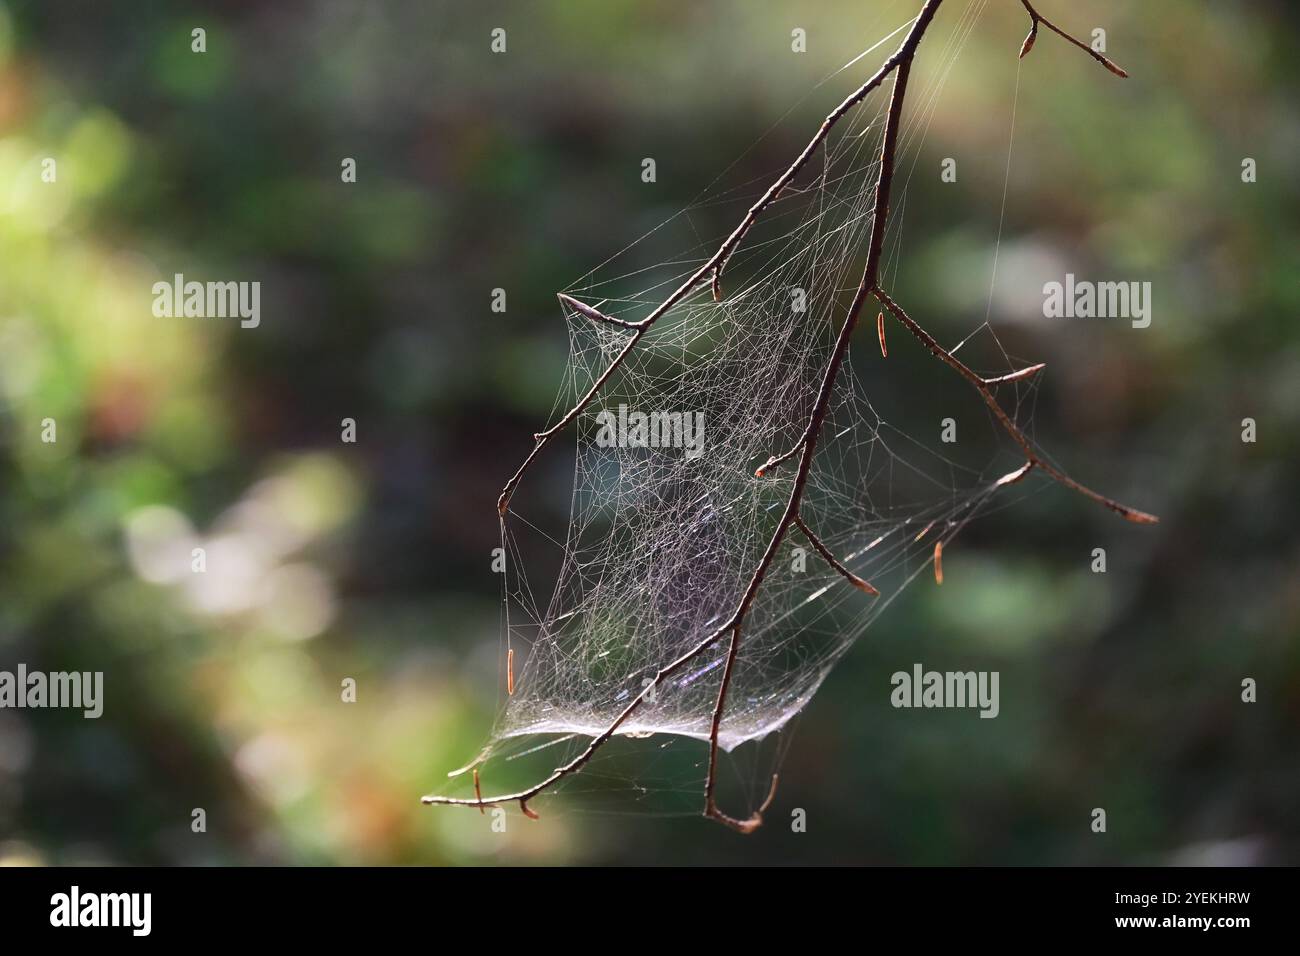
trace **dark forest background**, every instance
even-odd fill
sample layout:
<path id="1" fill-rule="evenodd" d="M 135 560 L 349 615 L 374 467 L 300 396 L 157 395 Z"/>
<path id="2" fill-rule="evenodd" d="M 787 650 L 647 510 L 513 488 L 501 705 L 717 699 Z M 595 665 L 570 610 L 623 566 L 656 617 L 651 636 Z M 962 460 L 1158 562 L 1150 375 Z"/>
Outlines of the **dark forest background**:
<path id="1" fill-rule="evenodd" d="M 810 2 L 200 3 L 8 2 L 0 2 L 0 666 L 105 671 L 105 716 L 91 721 L 69 711 L 0 711 L 0 862 L 212 863 L 753 862 L 983 863 L 1294 862 L 1300 857 L 1300 545 L 1300 312 L 1298 27 L 1295 6 L 1283 2 L 1041 1 L 1042 12 L 1086 35 L 1103 26 L 1125 82 L 1045 33 L 1023 65 L 992 326 L 1017 354 L 1048 362 L 1033 418 L 1037 436 L 1076 476 L 1164 517 L 1156 528 L 1135 528 L 1051 485 L 970 528 L 946 562 L 944 588 L 915 586 L 853 650 L 798 722 L 770 825 L 748 840 L 691 816 L 554 812 L 496 834 L 479 814 L 421 807 L 417 799 L 476 752 L 492 725 L 499 646 L 495 497 L 553 404 L 568 346 L 554 293 L 687 203 L 827 75 L 914 14 L 916 0 Z M 1015 0 L 990 0 L 939 99 L 909 190 L 898 287 L 944 341 L 957 341 L 984 320 L 1025 14 Z M 1154 325 L 1045 320 L 1039 310 L 1043 262 L 1083 275 L 1154 283 Z M 892 710 L 887 675 L 913 662 L 1002 671 L 1002 716 Z M 262 281 L 262 326 L 152 316 L 149 288 L 174 272 Z M 875 67 L 869 58 L 805 100 L 733 170 L 737 182 L 778 173 L 835 101 Z M 930 430 L 950 406 L 945 371 L 920 359 L 885 384 L 911 427 Z M 968 3 L 949 0 L 936 28 L 948 32 Z M 186 556 L 206 546 L 210 572 L 189 575 Z M 940 184 L 941 159 L 958 157 L 959 182 Z M 808 833 L 789 832 L 790 808 L 807 809 Z M 491 54 L 489 31 L 507 28 L 507 54 Z M 658 183 L 640 182 L 643 156 L 657 157 Z M 1107 808 L 1108 833 L 1091 833 L 1091 808 Z M 357 419 L 358 442 L 339 442 L 341 418 Z M 341 678 L 357 679 L 357 703 L 340 702 Z M 342 158 L 357 159 L 357 183 L 340 182 Z M 790 52 L 793 28 L 807 30 L 808 53 Z M 509 291 L 504 315 L 489 310 L 494 287 Z M 1107 574 L 1089 571 L 1095 547 L 1107 549 Z M 207 53 L 190 52 L 192 28 L 206 29 Z M 57 182 L 41 182 L 42 158 L 57 158 Z M 40 441 L 44 418 L 58 421 L 58 443 Z M 1242 183 L 1242 158 L 1257 160 L 1258 182 Z M 1258 702 L 1241 702 L 1246 677 L 1258 681 Z M 1257 422 L 1258 441 L 1242 443 L 1242 419 Z"/>

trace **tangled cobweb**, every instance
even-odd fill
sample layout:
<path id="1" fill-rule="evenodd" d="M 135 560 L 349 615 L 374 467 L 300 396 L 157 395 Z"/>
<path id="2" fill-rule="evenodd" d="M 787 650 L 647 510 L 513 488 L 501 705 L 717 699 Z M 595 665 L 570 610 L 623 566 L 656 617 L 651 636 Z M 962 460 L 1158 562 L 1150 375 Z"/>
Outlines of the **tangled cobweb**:
<path id="1" fill-rule="evenodd" d="M 737 606 L 776 528 L 794 480 L 794 462 L 757 477 L 756 467 L 799 442 L 860 272 L 872 222 L 873 183 L 879 166 L 886 101 L 881 97 L 842 122 L 797 182 L 769 207 L 726 267 L 722 301 L 714 301 L 706 284 L 659 318 L 576 422 L 576 457 L 568 528 L 553 541 L 559 570 L 540 581 L 518 536 L 539 532 L 526 518 L 504 522 L 506 622 L 513 690 L 494 734 L 496 740 L 541 734 L 598 736 L 652 680 L 657 672 L 717 630 Z M 988 497 L 998 468 L 964 468 L 882 419 L 872 404 L 868 360 L 838 380 L 803 500 L 802 516 L 846 567 L 878 588 L 880 597 L 852 588 L 795 532 L 787 536 L 747 616 L 718 738 L 724 750 L 777 731 L 806 706 L 836 662 L 914 576 L 930 567 L 936 543 L 952 537 Z M 717 248 L 718 240 L 700 240 L 667 261 L 645 266 L 643 249 L 673 230 L 697 237 L 702 223 L 729 230 L 770 179 L 710 194 L 564 291 L 608 315 L 635 322 L 653 310 Z M 627 735 L 672 734 L 708 740 L 728 644 L 721 640 L 660 685 L 618 729 Z M 604 374 L 634 333 L 568 308 L 570 359 L 551 422 L 557 421 Z M 928 117 L 923 109 L 904 131 L 904 150 L 917 145 Z M 873 335 L 855 346 L 877 362 L 883 361 Z"/>

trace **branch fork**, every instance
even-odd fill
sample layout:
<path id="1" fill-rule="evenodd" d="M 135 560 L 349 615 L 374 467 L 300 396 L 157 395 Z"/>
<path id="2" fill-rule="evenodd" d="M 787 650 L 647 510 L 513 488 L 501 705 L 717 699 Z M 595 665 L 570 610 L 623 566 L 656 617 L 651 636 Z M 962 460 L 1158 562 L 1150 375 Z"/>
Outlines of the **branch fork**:
<path id="1" fill-rule="evenodd" d="M 1033 48 L 1040 23 L 1089 55 L 1118 77 L 1127 78 L 1128 73 L 1111 60 L 1088 45 L 1057 26 L 1039 13 L 1028 0 L 1020 0 L 1030 17 L 1031 21 L 1030 30 L 1023 43 L 1018 58 L 1023 59 Z"/>

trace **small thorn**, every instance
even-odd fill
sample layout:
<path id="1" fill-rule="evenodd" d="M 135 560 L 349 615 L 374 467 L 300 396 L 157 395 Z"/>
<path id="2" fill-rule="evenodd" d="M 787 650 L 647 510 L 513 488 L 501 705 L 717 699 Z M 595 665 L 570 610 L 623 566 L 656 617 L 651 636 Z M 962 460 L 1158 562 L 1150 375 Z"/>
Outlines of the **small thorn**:
<path id="1" fill-rule="evenodd" d="M 514 666 L 514 648 L 509 648 L 507 658 L 507 684 L 508 696 L 513 696 L 515 689 Z"/>
<path id="2" fill-rule="evenodd" d="M 1046 363 L 1040 363 L 1029 367 L 1014 371 L 1005 375 L 997 377 L 983 379 L 983 383 L 987 386 L 1012 382 L 1024 379 L 1032 376 L 1045 369 Z"/>
<path id="3" fill-rule="evenodd" d="M 1160 517 L 1131 508 L 1125 508 L 1119 513 L 1127 520 L 1134 523 L 1143 524 L 1154 524 L 1159 523 Z"/>
<path id="4" fill-rule="evenodd" d="M 711 287 L 712 297 L 714 302 L 720 302 L 722 297 L 720 283 L 720 275 L 716 266 L 712 273 L 711 280 Z"/>
<path id="5" fill-rule="evenodd" d="M 540 820 L 540 815 L 528 807 L 526 799 L 522 799 L 519 801 L 521 810 L 529 819 L 536 820 Z"/>
<path id="6" fill-rule="evenodd" d="M 936 583 L 941 586 L 943 582 L 942 555 L 943 542 L 940 540 L 936 542 L 934 550 L 934 572 Z"/>
<path id="7" fill-rule="evenodd" d="M 482 802 L 480 783 L 479 771 L 476 767 L 473 771 L 473 777 L 474 789 L 476 798 L 479 802 L 479 807 L 481 815 L 485 815 L 485 808 Z"/>
<path id="8" fill-rule="evenodd" d="M 885 333 L 884 316 L 883 311 L 879 311 L 877 321 L 877 328 L 879 341 L 882 357 L 887 357 L 887 350 Z"/>

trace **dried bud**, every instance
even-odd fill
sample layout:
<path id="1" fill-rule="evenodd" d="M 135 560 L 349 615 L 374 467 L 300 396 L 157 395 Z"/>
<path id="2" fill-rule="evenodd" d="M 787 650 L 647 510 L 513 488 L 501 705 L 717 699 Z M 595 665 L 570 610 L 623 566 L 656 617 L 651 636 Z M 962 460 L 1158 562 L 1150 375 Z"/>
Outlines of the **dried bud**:
<path id="1" fill-rule="evenodd" d="M 1018 57 L 1022 59 L 1032 50 L 1036 39 L 1037 31 L 1037 21 L 1035 20 L 1032 25 L 1030 30 L 1023 43 Z"/>
<path id="2" fill-rule="evenodd" d="M 870 595 L 877 596 L 880 594 L 879 590 L 869 583 L 856 575 L 852 575 L 848 578 L 852 584 L 860 590 Z"/>

